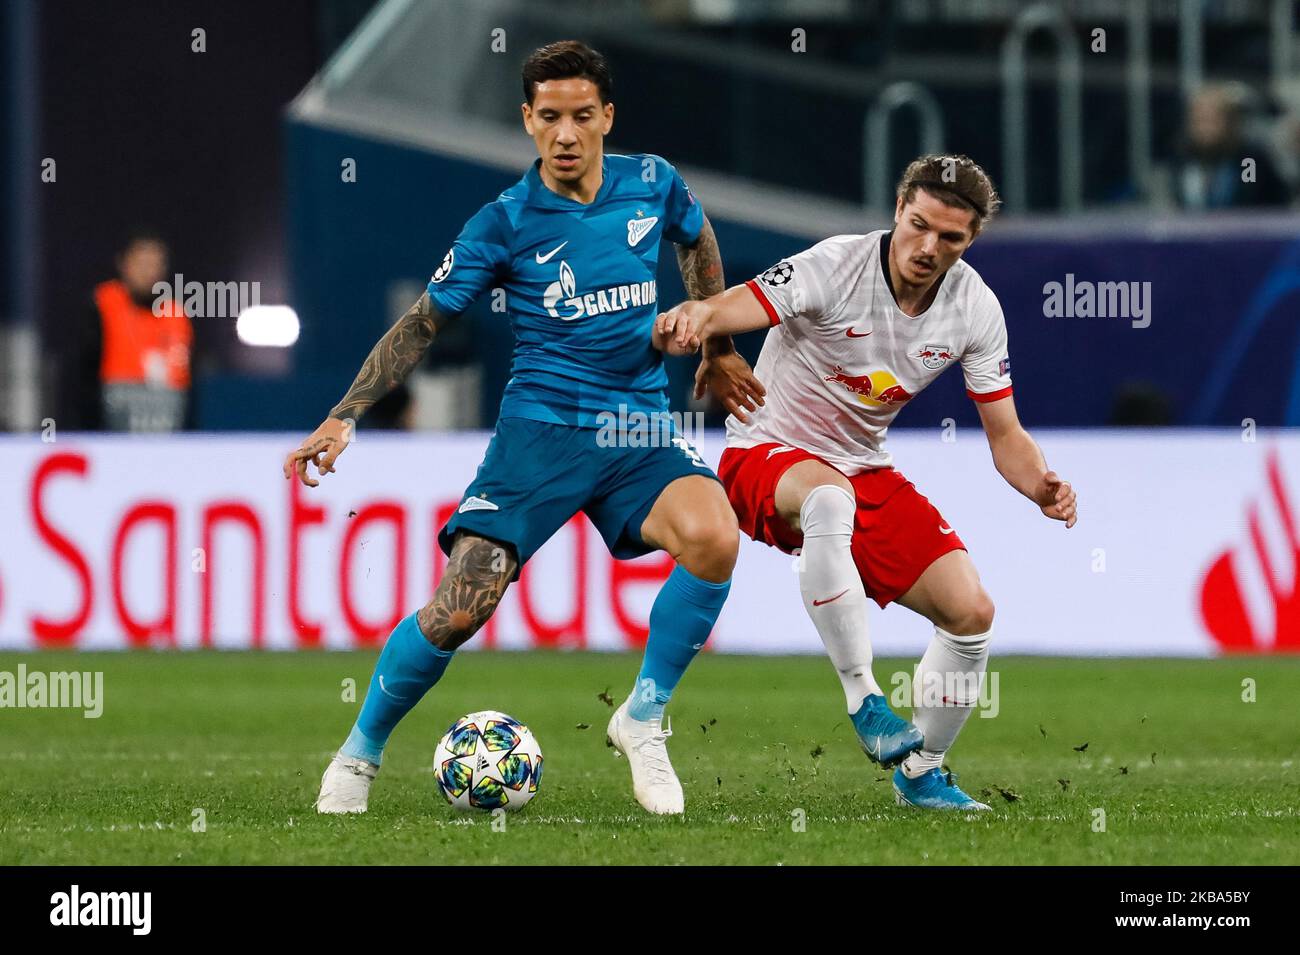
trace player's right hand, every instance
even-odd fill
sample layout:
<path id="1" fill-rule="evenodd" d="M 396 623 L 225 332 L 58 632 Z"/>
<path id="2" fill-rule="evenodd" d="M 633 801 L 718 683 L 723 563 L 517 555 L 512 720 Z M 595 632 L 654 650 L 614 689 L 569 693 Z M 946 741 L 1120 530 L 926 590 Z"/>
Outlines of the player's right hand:
<path id="1" fill-rule="evenodd" d="M 308 474 L 308 462 L 316 467 L 318 474 L 323 475 L 334 471 L 333 464 L 351 440 L 354 423 L 335 418 L 327 418 L 302 444 L 300 448 L 288 454 L 282 466 L 285 479 L 292 479 L 295 474 L 308 487 L 318 486 L 319 481 Z"/>
<path id="2" fill-rule="evenodd" d="M 1071 485 L 1062 479 L 1053 471 L 1047 471 L 1043 476 L 1041 485 L 1036 494 L 1036 499 L 1044 515 L 1052 519 L 1065 522 L 1067 529 L 1073 527 L 1077 521 L 1077 496 Z"/>

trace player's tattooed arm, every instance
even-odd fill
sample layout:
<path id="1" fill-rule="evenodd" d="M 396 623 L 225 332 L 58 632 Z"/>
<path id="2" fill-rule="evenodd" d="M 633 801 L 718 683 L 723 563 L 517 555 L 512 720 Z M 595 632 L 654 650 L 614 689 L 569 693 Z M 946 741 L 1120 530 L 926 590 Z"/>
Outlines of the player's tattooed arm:
<path id="1" fill-rule="evenodd" d="M 517 563 L 510 549 L 496 542 L 462 532 L 455 540 L 443 575 L 430 602 L 417 613 L 417 622 L 422 632 L 431 643 L 444 650 L 455 649 L 469 639 L 490 617 L 515 573 Z"/>
<path id="2" fill-rule="evenodd" d="M 693 245 L 676 247 L 678 262 L 687 296 L 691 300 L 703 300 L 723 292 L 726 286 L 720 250 L 715 233 L 708 218 L 704 217 L 702 229 Z M 735 353 L 734 344 L 730 335 L 721 335 L 706 339 L 703 343 L 704 358 Z"/>
<path id="3" fill-rule="evenodd" d="M 734 414 L 742 421 L 747 421 L 745 410 L 752 411 L 764 402 L 765 389 L 753 375 L 749 364 L 737 351 L 729 334 L 704 337 L 702 345 L 703 356 L 696 373 L 694 394 L 697 399 L 702 398 L 707 391 L 712 393 L 729 413 Z M 677 257 L 688 299 L 703 300 L 723 293 L 726 288 L 720 249 L 711 223 L 705 216 L 701 231 L 691 246 L 677 246 Z"/>
<path id="4" fill-rule="evenodd" d="M 285 479 L 296 478 L 310 488 L 320 483 L 309 475 L 308 464 L 314 465 L 319 475 L 332 472 L 336 460 L 351 440 L 356 419 L 405 378 L 423 356 L 437 331 L 447 319 L 433 306 L 426 291 L 421 297 L 389 330 L 373 348 L 344 398 L 331 410 L 328 417 L 298 448 L 287 455 L 282 468 Z"/>
<path id="5" fill-rule="evenodd" d="M 713 228 L 706 216 L 699 234 L 694 243 L 688 246 L 678 245 L 676 249 L 679 266 L 688 298 L 694 300 L 704 299 L 721 292 L 726 288 L 719 246 Z"/>
<path id="6" fill-rule="evenodd" d="M 445 319 L 433 305 L 427 291 L 397 321 L 372 349 L 343 399 L 330 411 L 329 416 L 341 420 L 356 420 L 376 402 L 399 384 L 423 357 L 439 328 L 445 324 Z"/>

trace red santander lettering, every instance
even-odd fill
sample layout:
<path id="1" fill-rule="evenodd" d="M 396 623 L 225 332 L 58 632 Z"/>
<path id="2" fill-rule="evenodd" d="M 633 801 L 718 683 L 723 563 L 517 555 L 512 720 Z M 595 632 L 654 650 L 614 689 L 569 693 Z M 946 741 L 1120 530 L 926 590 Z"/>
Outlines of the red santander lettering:
<path id="1" fill-rule="evenodd" d="M 39 464 L 32 478 L 29 502 L 30 513 L 38 535 L 51 549 L 69 565 L 81 588 L 80 608 L 65 620 L 53 620 L 33 614 L 29 621 L 38 646 L 48 648 L 71 647 L 90 616 L 93 608 L 93 584 L 90 568 L 85 558 L 73 543 L 53 526 L 46 517 L 43 496 L 46 485 L 54 476 L 65 473 L 84 478 L 89 470 L 86 456 L 74 452 L 51 454 Z"/>
<path id="2" fill-rule="evenodd" d="M 522 617 L 534 645 L 539 647 L 556 648 L 567 642 L 576 648 L 586 648 L 587 576 L 587 520 L 581 515 L 576 515 L 565 524 L 561 531 L 567 530 L 574 535 L 573 568 L 570 577 L 574 584 L 572 610 L 567 618 L 553 623 L 542 620 L 534 606 L 531 588 L 530 564 L 525 566 L 518 582 L 519 603 Z"/>
<path id="3" fill-rule="evenodd" d="M 147 501 L 135 505 L 127 511 L 114 538 L 110 570 L 112 593 L 116 614 L 132 646 L 142 648 L 150 647 L 157 637 L 167 646 L 175 647 L 175 616 L 177 596 L 177 537 L 176 510 L 171 504 L 161 501 Z M 164 585 L 162 607 L 157 617 L 151 620 L 142 620 L 136 617 L 126 603 L 124 594 L 123 557 L 127 542 L 136 527 L 150 521 L 161 524 L 165 533 L 162 566 Z"/>
<path id="4" fill-rule="evenodd" d="M 213 579 L 217 565 L 214 544 L 214 530 L 220 522 L 233 522 L 244 526 L 248 531 L 252 542 L 253 554 L 251 581 L 252 591 L 250 631 L 252 647 L 260 650 L 264 644 L 265 627 L 266 553 L 262 525 L 255 511 L 248 505 L 238 501 L 224 501 L 209 505 L 203 510 L 202 529 L 202 545 L 206 563 L 201 578 L 201 613 L 200 640 L 203 647 L 212 647 L 213 613 Z"/>
<path id="5" fill-rule="evenodd" d="M 632 616 L 625 605 L 625 588 L 630 585 L 638 585 L 652 582 L 660 587 L 675 567 L 674 559 L 665 552 L 659 552 L 652 558 L 644 558 L 633 561 L 610 561 L 609 597 L 612 613 L 629 648 L 636 649 L 644 648 L 648 634 L 648 619 L 644 622 Z"/>
<path id="6" fill-rule="evenodd" d="M 363 506 L 350 522 L 342 544 L 338 587 L 342 612 L 345 620 L 359 646 L 377 646 L 406 614 L 405 597 L 407 539 L 406 512 L 401 503 L 393 501 L 382 501 Z M 379 621 L 367 621 L 361 618 L 354 605 L 350 588 L 352 561 L 358 534 L 369 526 L 379 522 L 390 522 L 394 530 L 393 552 L 390 565 L 393 569 L 393 592 L 389 618 Z"/>
<path id="7" fill-rule="evenodd" d="M 290 483 L 290 521 L 289 526 L 287 591 L 290 620 L 298 639 L 300 648 L 320 647 L 322 630 L 320 624 L 305 619 L 300 608 L 300 587 L 303 575 L 300 571 L 300 554 L 303 530 L 307 527 L 325 523 L 325 509 L 321 506 L 307 504 L 303 501 L 298 480 L 294 480 Z"/>

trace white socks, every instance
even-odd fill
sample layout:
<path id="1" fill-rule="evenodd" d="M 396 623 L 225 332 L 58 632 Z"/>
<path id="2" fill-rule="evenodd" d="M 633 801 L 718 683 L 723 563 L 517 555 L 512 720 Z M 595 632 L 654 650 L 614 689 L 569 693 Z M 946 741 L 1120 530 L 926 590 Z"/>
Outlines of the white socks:
<path id="1" fill-rule="evenodd" d="M 867 597 L 850 550 L 856 503 L 850 494 L 836 485 L 820 485 L 805 498 L 799 514 L 804 540 L 799 561 L 799 585 L 806 610 L 817 630 L 842 682 L 849 714 L 857 712 L 865 695 L 883 694 L 871 673 L 872 653 L 867 631 Z"/>
<path id="2" fill-rule="evenodd" d="M 867 628 L 867 596 L 850 552 L 856 505 L 852 495 L 835 485 L 820 485 L 807 496 L 799 513 L 804 539 L 799 566 L 799 584 L 806 611 L 815 626 L 843 685 L 849 714 L 857 711 L 866 695 L 884 694 L 871 672 L 872 654 Z M 910 754 L 901 766 L 910 779 L 942 765 L 943 758 L 979 700 L 992 631 L 974 635 L 954 635 L 936 627 L 934 636 L 917 667 L 913 687 L 913 724 L 924 734 L 925 747 Z"/>
<path id="3" fill-rule="evenodd" d="M 902 764 L 903 773 L 911 779 L 942 765 L 942 760 L 978 701 L 987 662 L 991 631 L 974 635 L 954 635 L 936 627 L 934 636 L 916 669 L 913 686 L 913 723 L 924 735 L 925 747 L 910 754 Z"/>

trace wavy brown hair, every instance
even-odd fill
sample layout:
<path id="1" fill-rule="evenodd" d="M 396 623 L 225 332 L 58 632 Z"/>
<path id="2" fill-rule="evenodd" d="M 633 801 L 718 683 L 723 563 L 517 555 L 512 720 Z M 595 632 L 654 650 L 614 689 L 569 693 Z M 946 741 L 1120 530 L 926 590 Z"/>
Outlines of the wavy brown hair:
<path id="1" fill-rule="evenodd" d="M 1001 205 L 1001 199 L 991 179 L 984 169 L 967 156 L 959 154 L 946 155 L 926 155 L 913 160 L 905 169 L 896 187 L 896 194 L 906 204 L 912 200 L 917 189 L 922 189 L 950 207 L 970 209 L 976 215 L 974 232 L 978 233 L 997 212 Z"/>

